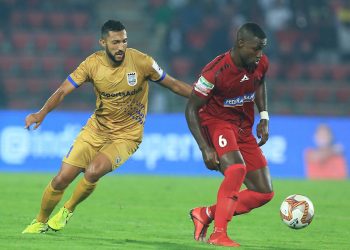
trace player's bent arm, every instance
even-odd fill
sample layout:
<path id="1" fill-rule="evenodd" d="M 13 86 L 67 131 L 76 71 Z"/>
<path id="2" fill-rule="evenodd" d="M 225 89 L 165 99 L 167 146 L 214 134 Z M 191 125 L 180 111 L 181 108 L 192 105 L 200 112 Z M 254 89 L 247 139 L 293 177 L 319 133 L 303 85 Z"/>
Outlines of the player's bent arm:
<path id="1" fill-rule="evenodd" d="M 264 145 L 267 141 L 269 137 L 269 130 L 268 126 L 269 118 L 267 110 L 267 96 L 266 85 L 264 80 L 262 80 L 256 91 L 255 100 L 256 105 L 260 114 L 261 119 L 256 128 L 256 132 L 258 137 L 260 140 L 258 144 L 260 146 Z"/>
<path id="2" fill-rule="evenodd" d="M 207 99 L 203 99 L 192 93 L 188 103 L 186 109 L 185 113 L 188 126 L 198 145 L 201 151 L 202 151 L 203 159 L 207 168 L 211 170 L 218 170 L 219 164 L 219 160 L 217 154 L 214 149 L 210 146 L 204 137 L 201 130 L 200 120 L 198 114 L 200 109 L 207 101 Z"/>
<path id="3" fill-rule="evenodd" d="M 259 85 L 257 89 L 256 88 L 255 102 L 259 112 L 266 111 L 267 111 L 267 94 L 265 80 L 262 80 Z"/>
<path id="4" fill-rule="evenodd" d="M 191 94 L 192 90 L 192 86 L 182 81 L 176 79 L 169 75 L 164 76 L 166 77 L 159 83 L 164 87 L 165 87 L 169 89 L 173 92 L 184 97 L 185 97 L 189 98 Z"/>
<path id="5" fill-rule="evenodd" d="M 50 97 L 46 102 L 42 108 L 39 112 L 40 112 L 45 115 L 54 109 L 61 103 L 65 96 L 72 92 L 75 88 L 70 82 L 66 79 L 60 86 Z"/>
<path id="6" fill-rule="evenodd" d="M 185 112 L 186 119 L 188 126 L 198 145 L 201 150 L 202 150 L 209 147 L 209 146 L 207 142 L 202 133 L 201 128 L 199 116 L 198 117 L 199 110 L 202 106 L 206 104 L 207 100 L 199 97 L 193 93 L 192 93 L 187 104 Z"/>
<path id="7" fill-rule="evenodd" d="M 45 103 L 44 105 L 38 112 L 31 114 L 28 115 L 25 120 L 25 128 L 29 129 L 30 126 L 35 123 L 34 129 L 38 128 L 44 119 L 47 114 L 54 109 L 61 103 L 65 96 L 72 92 L 75 88 L 70 82 L 66 79 L 60 86 L 49 98 Z"/>

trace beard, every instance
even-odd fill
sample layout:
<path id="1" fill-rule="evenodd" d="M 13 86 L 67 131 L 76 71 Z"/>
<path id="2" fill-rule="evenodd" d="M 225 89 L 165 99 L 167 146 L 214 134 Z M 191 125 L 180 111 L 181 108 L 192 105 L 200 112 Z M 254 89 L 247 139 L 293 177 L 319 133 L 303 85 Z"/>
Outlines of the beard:
<path id="1" fill-rule="evenodd" d="M 256 69 L 258 65 L 257 65 L 255 61 L 251 62 L 247 62 L 243 61 L 243 65 L 245 66 L 243 66 L 249 73 L 253 73 Z"/>
<path id="2" fill-rule="evenodd" d="M 115 55 L 120 51 L 117 52 L 113 55 L 107 47 L 106 48 L 106 53 L 107 55 L 112 61 L 113 62 L 118 65 L 120 65 L 123 61 L 125 57 L 125 53 L 123 51 L 123 56 L 121 60 L 119 60 L 119 61 L 115 59 Z"/>

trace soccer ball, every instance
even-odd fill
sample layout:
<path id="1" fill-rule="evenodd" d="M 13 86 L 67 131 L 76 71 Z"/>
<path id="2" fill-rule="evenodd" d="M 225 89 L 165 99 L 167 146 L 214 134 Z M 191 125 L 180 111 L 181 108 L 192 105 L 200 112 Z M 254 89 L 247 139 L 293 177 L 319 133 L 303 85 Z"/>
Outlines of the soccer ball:
<path id="1" fill-rule="evenodd" d="M 299 229 L 304 228 L 310 224 L 313 218 L 314 214 L 314 207 L 310 199 L 305 196 L 297 194 L 295 194 L 287 197 L 282 203 L 280 209 L 280 215 L 283 222 L 289 227 L 293 229 Z"/>

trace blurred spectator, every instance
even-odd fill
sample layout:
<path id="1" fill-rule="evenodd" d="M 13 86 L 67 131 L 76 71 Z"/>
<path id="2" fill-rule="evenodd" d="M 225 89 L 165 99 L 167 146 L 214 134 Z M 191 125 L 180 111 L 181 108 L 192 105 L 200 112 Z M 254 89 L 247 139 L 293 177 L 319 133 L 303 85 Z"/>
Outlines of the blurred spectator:
<path id="1" fill-rule="evenodd" d="M 0 12 L 0 31 L 3 31 L 4 35 L 8 35 L 11 28 L 10 27 L 10 18 L 12 11 L 14 8 L 14 1 L 12 0 L 3 0 L 1 1 Z"/>
<path id="2" fill-rule="evenodd" d="M 268 6 L 265 6 L 265 20 L 267 28 L 273 32 L 277 32 L 285 29 L 289 27 L 292 20 L 293 14 L 292 10 L 291 10 L 289 5 L 289 1 L 285 0 L 277 0 L 273 1 L 269 1 L 269 2 Z"/>
<path id="3" fill-rule="evenodd" d="M 343 5 L 339 8 L 337 12 L 338 24 L 338 29 L 339 49 L 343 60 L 350 61 L 350 42 L 349 44 L 350 38 L 350 2 L 348 1 L 343 1 Z"/>
<path id="4" fill-rule="evenodd" d="M 4 87 L 5 85 L 3 81 L 3 78 L 0 73 L 0 109 L 5 109 L 7 104 L 7 95 L 5 93 L 5 89 Z"/>
<path id="5" fill-rule="evenodd" d="M 175 17 L 171 22 L 169 26 L 165 35 L 165 41 L 164 45 L 163 52 L 167 57 L 172 57 L 181 53 L 185 53 L 184 34 L 182 27 L 180 26 L 180 22 L 179 18 Z"/>
<path id="6" fill-rule="evenodd" d="M 106 1 L 80 0 L 43 1 L 37 0 L 2 0 L 0 10 L 0 71 L 5 82 L 33 82 L 37 79 L 41 82 L 49 82 L 43 89 L 52 89 L 51 83 L 56 79 L 60 79 L 76 67 L 76 62 L 88 55 L 97 45 L 96 27 L 101 19 L 117 16 L 130 25 L 130 31 L 136 39 L 130 40 L 130 45 L 142 48 L 146 51 L 151 51 L 161 61 L 169 62 L 169 72 L 184 80 L 192 82 L 206 62 L 231 47 L 236 30 L 242 23 L 250 21 L 259 23 L 267 31 L 268 45 L 265 51 L 270 60 L 268 80 L 274 95 L 271 99 L 271 112 L 280 113 L 284 110 L 298 114 L 330 114 L 347 115 L 348 94 L 350 90 L 350 42 L 350 0 L 344 0 L 205 0 L 201 1 L 189 0 L 157 0 L 141 1 L 119 0 L 117 6 Z M 169 95 L 165 91 L 163 96 L 157 97 L 158 103 L 165 100 L 162 111 L 184 111 L 176 104 L 174 108 Z M 8 108 L 34 108 L 22 105 L 23 96 L 13 95 L 8 103 Z M 332 82 L 332 90 L 326 99 L 317 93 Z M 298 108 L 292 107 L 295 99 L 303 101 L 298 103 Z M 315 109 L 315 105 L 322 107 Z M 278 92 L 283 89 L 283 93 Z"/>
<path id="7" fill-rule="evenodd" d="M 315 148 L 310 148 L 306 149 L 305 154 L 306 173 L 308 178 L 313 179 L 345 179 L 347 176 L 347 168 L 345 158 L 343 154 L 343 146 L 340 144 L 336 144 L 334 140 L 333 134 L 330 127 L 325 124 L 320 124 L 317 128 L 315 132 L 314 137 Z"/>

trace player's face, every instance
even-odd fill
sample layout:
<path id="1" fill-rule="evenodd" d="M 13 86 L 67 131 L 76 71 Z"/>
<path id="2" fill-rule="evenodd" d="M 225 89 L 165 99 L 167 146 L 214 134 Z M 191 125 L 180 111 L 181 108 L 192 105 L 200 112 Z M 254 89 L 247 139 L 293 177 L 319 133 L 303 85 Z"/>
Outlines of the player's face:
<path id="1" fill-rule="evenodd" d="M 116 63 L 120 63 L 124 60 L 126 48 L 127 48 L 127 34 L 125 30 L 121 31 L 109 31 L 108 35 L 105 39 L 104 37 L 105 42 L 105 46 L 106 52 L 108 56 L 112 61 Z"/>
<path id="2" fill-rule="evenodd" d="M 267 39 L 259 39 L 260 38 L 256 37 L 253 38 L 246 41 L 243 41 L 242 45 L 240 49 L 240 53 L 241 59 L 245 67 L 252 68 L 256 68 L 256 67 L 260 60 L 263 54 L 263 48 L 266 47 L 267 43 Z"/>

